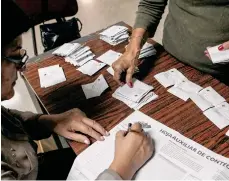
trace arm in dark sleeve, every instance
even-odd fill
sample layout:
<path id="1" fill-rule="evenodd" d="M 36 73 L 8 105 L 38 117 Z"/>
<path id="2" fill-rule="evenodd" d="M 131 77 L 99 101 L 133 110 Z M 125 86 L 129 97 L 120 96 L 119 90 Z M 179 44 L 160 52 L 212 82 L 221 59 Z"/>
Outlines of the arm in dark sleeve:
<path id="1" fill-rule="evenodd" d="M 52 132 L 52 130 L 45 125 L 38 121 L 39 117 L 43 114 L 35 114 L 31 112 L 23 112 L 16 110 L 8 110 L 10 113 L 12 115 L 21 121 L 22 124 L 25 130 L 30 137 L 34 140 L 39 140 L 47 138 L 51 136 Z"/>
<path id="2" fill-rule="evenodd" d="M 152 37 L 154 34 L 156 30 L 161 18 L 165 8 L 168 0 L 141 0 L 138 7 L 137 16 L 135 20 L 135 22 L 134 29 L 138 28 L 142 28 L 148 31 L 150 37 Z"/>

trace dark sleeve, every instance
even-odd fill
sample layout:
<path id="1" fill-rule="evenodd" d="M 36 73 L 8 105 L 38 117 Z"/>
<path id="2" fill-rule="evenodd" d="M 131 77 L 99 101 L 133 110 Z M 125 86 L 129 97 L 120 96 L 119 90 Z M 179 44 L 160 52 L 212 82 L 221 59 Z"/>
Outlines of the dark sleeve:
<path id="1" fill-rule="evenodd" d="M 117 173 L 112 170 L 108 169 L 104 170 L 96 179 L 97 180 L 123 180 Z"/>
<path id="2" fill-rule="evenodd" d="M 35 140 L 39 140 L 47 138 L 51 136 L 52 132 L 49 128 L 42 124 L 38 121 L 39 117 L 43 114 L 35 114 L 31 112 L 23 112 L 16 110 L 8 110 L 10 113 L 12 115 L 21 121 L 23 127 L 27 133 L 31 138 L 31 139 Z"/>
<path id="3" fill-rule="evenodd" d="M 18 176 L 18 173 L 10 166 L 5 162 L 1 161 L 1 180 L 17 180 Z"/>
<path id="4" fill-rule="evenodd" d="M 165 8 L 168 0 L 141 0 L 138 6 L 137 16 L 135 20 L 134 30 L 136 28 L 142 28 L 148 31 L 150 37 L 152 37 L 154 34 L 156 30 L 161 18 Z"/>

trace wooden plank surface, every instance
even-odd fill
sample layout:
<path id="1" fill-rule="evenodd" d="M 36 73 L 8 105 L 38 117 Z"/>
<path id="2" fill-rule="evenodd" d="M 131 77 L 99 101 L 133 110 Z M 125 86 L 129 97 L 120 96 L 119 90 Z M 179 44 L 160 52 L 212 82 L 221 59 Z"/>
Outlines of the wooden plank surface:
<path id="1" fill-rule="evenodd" d="M 47 59 L 44 59 L 39 62 L 30 63 L 24 73 L 25 77 L 46 110 L 51 114 L 63 112 L 76 107 L 80 109 L 86 113 L 88 117 L 95 120 L 109 130 L 133 112 L 134 111 L 120 101 L 114 99 L 111 95 L 118 87 L 112 76 L 106 71 L 107 66 L 93 76 L 91 77 L 83 74 L 76 70 L 74 66 L 64 62 L 63 57 L 52 56 Z M 190 80 L 199 85 L 204 87 L 211 86 L 229 102 L 229 87 L 210 76 L 211 75 L 204 74 L 178 61 L 164 50 L 162 46 L 151 40 L 148 40 L 157 48 L 157 56 L 150 59 L 151 71 L 143 80 L 146 84 L 153 85 L 155 89 L 155 93 L 159 95 L 158 99 L 144 106 L 140 111 L 164 124 L 191 139 L 217 153 L 229 158 L 229 138 L 225 134 L 229 127 L 220 130 L 210 121 L 206 118 L 198 107 L 190 100 L 185 102 L 171 94 L 167 92 L 167 90 L 155 80 L 154 75 L 172 68 L 176 68 L 186 76 Z M 41 88 L 40 85 L 38 73 L 38 68 L 46 67 L 47 66 L 58 64 L 64 69 L 67 81 L 51 87 L 49 88 Z M 87 100 L 81 88 L 81 84 L 85 84 L 93 81 L 101 74 L 103 74 L 108 83 L 110 88 L 103 93 L 102 96 Z M 95 38 L 95 34 L 91 34 L 91 39 L 87 37 L 85 44 L 89 46 L 96 55 L 96 58 L 110 49 L 118 52 L 123 53 L 126 42 L 114 47 L 99 39 L 99 37 Z M 87 146 L 86 145 L 74 142 L 69 142 L 74 151 L 78 154 L 84 150 Z"/>

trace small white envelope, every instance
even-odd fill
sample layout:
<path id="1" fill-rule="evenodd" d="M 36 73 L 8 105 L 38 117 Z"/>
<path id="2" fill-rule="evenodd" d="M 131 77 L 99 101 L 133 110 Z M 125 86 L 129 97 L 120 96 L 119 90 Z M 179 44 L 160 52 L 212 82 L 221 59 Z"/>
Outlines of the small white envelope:
<path id="1" fill-rule="evenodd" d="M 224 102 L 220 104 L 215 107 L 218 111 L 219 113 L 220 111 L 220 114 L 227 118 L 229 121 L 229 104 L 226 102 Z"/>
<path id="2" fill-rule="evenodd" d="M 81 86 L 86 97 L 86 99 L 89 99 L 90 98 L 99 96 L 109 87 L 103 75 L 102 74 L 93 82 L 88 84 L 82 85 Z"/>
<path id="3" fill-rule="evenodd" d="M 209 101 L 205 99 L 201 96 L 199 94 L 191 93 L 193 94 L 189 94 L 190 98 L 203 112 L 208 109 L 214 106 L 209 102 Z"/>
<path id="4" fill-rule="evenodd" d="M 174 87 L 169 88 L 171 89 L 166 90 L 170 93 L 183 100 L 186 101 L 189 99 L 189 94 L 183 90 L 178 87 L 172 86 Z"/>
<path id="5" fill-rule="evenodd" d="M 218 48 L 219 45 L 216 46 L 208 48 L 207 49 L 211 58 L 212 62 L 215 63 L 225 63 L 229 62 L 229 50 L 219 51 Z"/>
<path id="6" fill-rule="evenodd" d="M 204 88 L 188 80 L 183 80 L 177 84 L 175 84 L 175 87 L 177 87 L 181 89 L 182 90 L 183 90 L 188 93 L 197 93 Z"/>
<path id="7" fill-rule="evenodd" d="M 206 116 L 206 117 L 216 125 L 219 129 L 223 129 L 225 127 L 229 125 L 229 120 L 222 115 L 216 110 L 218 109 L 212 108 L 210 109 L 209 109 L 202 113 Z"/>
<path id="8" fill-rule="evenodd" d="M 114 62 L 123 54 L 114 51 L 112 50 L 108 50 L 108 51 L 97 58 L 96 59 L 111 66 L 113 62 Z"/>
<path id="9" fill-rule="evenodd" d="M 91 76 L 97 72 L 105 66 L 107 65 L 101 62 L 102 63 L 100 63 L 94 60 L 92 60 L 90 61 L 77 69 L 79 71 L 83 73 L 83 74 L 87 74 L 87 75 Z"/>

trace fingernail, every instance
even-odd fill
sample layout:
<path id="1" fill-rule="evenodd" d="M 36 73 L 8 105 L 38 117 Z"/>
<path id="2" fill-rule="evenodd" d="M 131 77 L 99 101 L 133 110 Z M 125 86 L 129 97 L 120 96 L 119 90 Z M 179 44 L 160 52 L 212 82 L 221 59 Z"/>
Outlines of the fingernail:
<path id="1" fill-rule="evenodd" d="M 109 136 L 110 134 L 107 130 L 106 132 L 106 136 Z"/>
<path id="2" fill-rule="evenodd" d="M 223 45 L 220 45 L 218 48 L 218 50 L 222 51 L 224 49 Z"/>
<path id="3" fill-rule="evenodd" d="M 128 83 L 129 87 L 133 88 L 131 87 L 133 87 L 133 83 L 131 82 Z"/>
<path id="4" fill-rule="evenodd" d="M 102 141 L 104 141 L 105 140 L 103 136 L 101 136 L 100 139 Z"/>
<path id="5" fill-rule="evenodd" d="M 89 140 L 85 140 L 84 143 L 88 145 L 90 144 Z"/>

